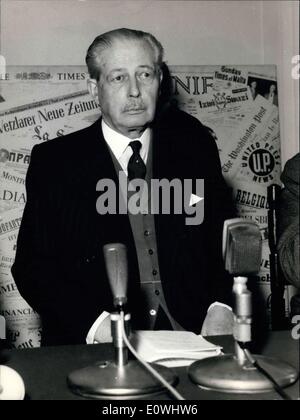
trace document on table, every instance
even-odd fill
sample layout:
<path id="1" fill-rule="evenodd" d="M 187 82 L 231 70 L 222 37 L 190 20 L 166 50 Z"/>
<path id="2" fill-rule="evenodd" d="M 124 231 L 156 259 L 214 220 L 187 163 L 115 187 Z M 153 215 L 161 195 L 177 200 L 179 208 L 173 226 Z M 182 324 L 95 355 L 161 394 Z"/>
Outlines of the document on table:
<path id="1" fill-rule="evenodd" d="M 148 362 L 154 362 L 168 367 L 183 366 L 189 365 L 197 360 L 222 354 L 222 348 L 209 342 L 201 336 L 187 331 L 148 331 L 141 330 L 133 332 L 131 339 L 131 343 L 142 358 Z"/>

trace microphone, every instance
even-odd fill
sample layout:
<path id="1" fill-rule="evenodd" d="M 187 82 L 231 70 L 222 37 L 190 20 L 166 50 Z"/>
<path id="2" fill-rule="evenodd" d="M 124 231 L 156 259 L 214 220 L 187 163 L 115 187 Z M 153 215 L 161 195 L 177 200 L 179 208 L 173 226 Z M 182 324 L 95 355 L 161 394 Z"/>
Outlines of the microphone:
<path id="1" fill-rule="evenodd" d="M 69 386 L 73 392 L 82 396 L 97 399 L 119 399 L 146 398 L 165 391 L 164 385 L 160 382 L 145 369 L 142 364 L 135 360 L 128 360 L 128 349 L 125 341 L 127 340 L 126 336 L 129 335 L 130 329 L 129 323 L 130 319 L 130 314 L 124 314 L 124 307 L 127 302 L 127 284 L 128 280 L 127 267 L 126 245 L 119 243 L 106 244 L 103 248 L 106 269 L 113 296 L 113 301 L 117 312 L 111 313 L 111 331 L 115 353 L 114 360 L 97 361 L 95 365 L 74 371 L 68 376 L 67 381 Z M 172 370 L 163 366 L 152 364 L 151 365 L 165 380 L 166 385 L 173 384 L 177 381 L 177 377 Z"/>
<path id="2" fill-rule="evenodd" d="M 247 276 L 255 274 L 260 270 L 262 243 L 259 227 L 255 222 L 239 218 L 225 220 L 223 232 L 223 256 L 226 270 L 234 276 L 233 294 L 235 301 L 233 336 L 235 340 L 235 354 L 218 356 L 194 362 L 189 368 L 188 372 L 192 381 L 201 387 L 212 390 L 224 392 L 253 393 L 270 391 L 277 387 L 284 387 L 290 385 L 298 379 L 298 372 L 290 365 L 276 359 L 259 356 L 252 357 L 247 348 L 251 340 L 252 307 L 251 302 L 251 293 L 247 288 Z M 269 377 L 264 373 L 268 371 Z M 269 379 L 272 377 L 273 382 Z"/>
<path id="3" fill-rule="evenodd" d="M 127 302 L 127 286 L 128 282 L 127 267 L 127 254 L 125 245 L 118 243 L 114 243 L 112 244 L 108 244 L 103 247 L 106 268 L 111 289 L 113 294 L 114 300 L 114 305 L 117 309 L 121 310 Z"/>
<path id="4" fill-rule="evenodd" d="M 260 269 L 262 248 L 262 243 L 261 236 L 258 225 L 254 222 L 240 218 L 237 218 L 228 220 L 224 221 L 223 234 L 223 258 L 225 262 L 225 269 L 231 274 L 235 276 L 244 276 L 257 274 Z"/>
<path id="5" fill-rule="evenodd" d="M 234 282 L 233 289 L 235 305 L 234 312 L 235 315 L 234 320 L 233 334 L 234 338 L 237 342 L 247 343 L 251 341 L 252 308 L 251 303 L 251 294 L 246 285 L 248 275 L 254 275 L 258 273 L 260 269 L 262 250 L 262 241 L 260 231 L 258 226 L 255 222 L 239 218 L 224 221 L 223 234 L 223 258 L 225 262 L 225 269 L 234 276 Z M 245 359 L 244 353 L 239 351 L 237 346 L 236 352 L 238 353 L 238 360 L 242 363 Z"/>

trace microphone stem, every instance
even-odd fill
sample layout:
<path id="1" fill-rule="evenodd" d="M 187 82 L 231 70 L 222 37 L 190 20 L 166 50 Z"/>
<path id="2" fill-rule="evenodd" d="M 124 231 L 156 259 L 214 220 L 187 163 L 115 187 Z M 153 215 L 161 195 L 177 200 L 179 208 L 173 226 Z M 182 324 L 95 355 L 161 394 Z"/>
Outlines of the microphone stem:
<path id="1" fill-rule="evenodd" d="M 235 357 L 237 361 L 238 365 L 243 366 L 248 362 L 248 360 L 243 349 L 240 347 L 237 341 L 235 341 Z"/>
<path id="2" fill-rule="evenodd" d="M 122 367 L 126 365 L 128 362 L 128 352 L 127 348 L 122 348 L 124 349 L 118 348 L 116 348 L 115 351 L 115 362 L 118 367 Z"/>
<path id="3" fill-rule="evenodd" d="M 237 362 L 240 366 L 244 366 L 247 362 L 247 358 L 244 352 L 240 347 L 239 343 L 247 343 L 251 342 L 251 335 L 252 313 L 251 296 L 251 292 L 247 288 L 247 277 L 239 276 L 234 278 L 234 283 L 233 290 L 235 298 L 234 323 L 233 331 L 233 335 L 235 340 L 235 357 Z"/>
<path id="4" fill-rule="evenodd" d="M 124 318 L 121 313 L 112 313 L 110 317 L 111 317 L 111 328 L 113 343 L 115 350 L 115 364 L 119 367 L 124 367 L 128 362 L 128 350 L 126 345 L 124 342 L 122 331 L 123 331 L 123 322 L 124 324 L 124 328 L 128 336 L 129 334 L 129 326 L 130 314 L 126 314 Z"/>

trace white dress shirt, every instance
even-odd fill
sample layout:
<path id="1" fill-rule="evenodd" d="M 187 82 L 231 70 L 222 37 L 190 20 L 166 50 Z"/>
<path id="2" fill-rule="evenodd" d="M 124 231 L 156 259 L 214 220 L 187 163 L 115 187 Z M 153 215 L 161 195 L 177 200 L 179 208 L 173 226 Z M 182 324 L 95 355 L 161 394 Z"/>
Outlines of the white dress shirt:
<path id="1" fill-rule="evenodd" d="M 151 131 L 148 127 L 142 134 L 140 138 L 131 139 L 115 131 L 106 124 L 102 118 L 102 129 L 104 138 L 109 147 L 117 160 L 126 174 L 127 176 L 127 167 L 129 160 L 132 155 L 133 151 L 129 143 L 132 141 L 137 140 L 141 142 L 142 146 L 140 150 L 140 155 L 146 165 L 148 156 L 150 143 Z"/>

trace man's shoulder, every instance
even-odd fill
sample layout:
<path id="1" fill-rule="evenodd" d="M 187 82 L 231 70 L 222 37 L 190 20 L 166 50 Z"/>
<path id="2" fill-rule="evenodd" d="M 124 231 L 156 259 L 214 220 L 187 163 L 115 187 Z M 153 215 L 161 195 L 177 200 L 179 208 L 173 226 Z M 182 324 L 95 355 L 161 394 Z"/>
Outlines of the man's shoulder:
<path id="1" fill-rule="evenodd" d="M 170 107 L 163 115 L 159 122 L 159 127 L 165 132 L 169 134 L 172 138 L 177 139 L 181 142 L 183 138 L 187 146 L 189 142 L 192 147 L 206 148 L 210 148 L 213 147 L 216 139 L 216 137 L 212 129 L 201 123 L 198 119 L 184 111 L 174 107 Z"/>
<path id="2" fill-rule="evenodd" d="M 175 128 L 186 127 L 192 128 L 200 130 L 206 127 L 196 118 L 184 111 L 174 106 L 171 106 L 163 112 L 159 121 L 160 126 L 168 128 L 175 127 Z"/>
<path id="3" fill-rule="evenodd" d="M 295 155 L 287 161 L 284 167 L 283 174 L 282 173 L 283 182 L 290 179 L 299 184 L 300 164 L 300 153 L 298 153 Z"/>
<path id="4" fill-rule="evenodd" d="M 295 175 L 295 179 L 296 179 L 299 181 L 300 160 L 300 153 L 298 153 L 295 155 L 287 161 L 286 166 L 286 170 L 287 172 L 292 174 Z"/>
<path id="5" fill-rule="evenodd" d="M 97 120 L 97 122 L 87 127 L 69 134 L 55 138 L 46 142 L 35 145 L 33 150 L 35 155 L 39 157 L 39 159 L 50 159 L 62 157 L 68 157 L 76 155 L 82 155 L 85 151 L 88 146 L 88 144 L 96 134 L 97 129 L 99 128 L 99 137 L 100 135 L 100 125 Z"/>
<path id="6" fill-rule="evenodd" d="M 299 187 L 300 165 L 300 153 L 297 153 L 297 154 L 287 161 L 284 168 L 283 172 L 281 176 L 281 179 L 286 188 L 287 188 L 292 191 L 295 195 L 299 196 Z"/>

